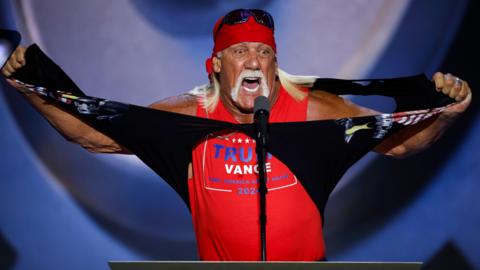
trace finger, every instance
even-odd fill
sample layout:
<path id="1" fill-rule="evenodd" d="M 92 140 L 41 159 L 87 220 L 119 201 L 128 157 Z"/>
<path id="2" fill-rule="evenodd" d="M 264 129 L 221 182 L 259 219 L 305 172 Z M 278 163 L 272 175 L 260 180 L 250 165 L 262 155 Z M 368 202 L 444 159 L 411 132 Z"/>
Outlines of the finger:
<path id="1" fill-rule="evenodd" d="M 454 78 L 452 75 L 453 74 L 448 73 L 443 76 L 444 86 L 453 86 L 454 80 L 453 82 Z"/>
<path id="2" fill-rule="evenodd" d="M 452 74 L 448 73 L 446 75 L 445 73 L 444 80 L 444 87 L 448 87 L 452 88 L 453 87 L 455 82 L 455 78 Z"/>
<path id="3" fill-rule="evenodd" d="M 14 71 L 13 66 L 12 68 L 10 62 L 8 62 L 4 65 L 3 69 L 7 74 L 8 72 L 8 76 L 12 76 L 11 75 Z"/>
<path id="4" fill-rule="evenodd" d="M 442 93 L 444 93 L 445 95 L 449 95 L 451 90 L 451 88 L 445 86 L 441 89 Z"/>
<path id="5" fill-rule="evenodd" d="M 1 69 L 1 71 L 2 75 L 6 77 L 10 77 L 11 75 L 11 74 L 5 67 Z"/>
<path id="6" fill-rule="evenodd" d="M 444 84 L 442 90 L 442 92 L 446 95 L 450 95 L 450 93 L 452 89 L 454 84 L 454 80 L 452 75 L 450 73 L 446 73 L 448 74 L 445 74 L 443 80 L 444 80 Z"/>
<path id="7" fill-rule="evenodd" d="M 455 89 L 451 89 L 451 90 L 448 95 L 449 95 L 450 98 L 454 99 L 458 96 L 458 92 L 455 91 Z"/>
<path id="8" fill-rule="evenodd" d="M 436 72 L 433 76 L 433 80 L 435 84 L 436 90 L 439 91 L 443 89 L 444 83 L 444 75 L 440 72 Z"/>
<path id="9" fill-rule="evenodd" d="M 17 60 L 15 59 L 11 59 L 14 60 L 10 62 L 11 66 L 15 69 L 15 71 L 23 66 L 23 64 Z"/>
<path id="10" fill-rule="evenodd" d="M 25 53 L 26 49 L 22 47 L 18 47 L 16 50 L 15 57 L 16 60 L 23 65 L 27 64 L 26 63 L 25 57 Z"/>
<path id="11" fill-rule="evenodd" d="M 450 87 L 450 91 L 449 94 L 450 98 L 451 98 L 455 99 L 460 92 L 463 84 L 461 79 L 455 76 L 453 82 L 454 80 L 453 86 Z"/>
<path id="12" fill-rule="evenodd" d="M 458 102 L 464 100 L 467 95 L 467 91 L 462 87 L 462 89 L 455 98 L 456 101 Z"/>
<path id="13" fill-rule="evenodd" d="M 464 83 L 462 79 L 458 78 L 459 77 L 455 78 L 454 87 L 453 89 L 455 93 L 455 97 L 452 98 L 454 98 L 461 93 L 462 89 L 464 89 Z"/>
<path id="14" fill-rule="evenodd" d="M 464 81 L 462 84 L 462 87 L 459 93 L 455 99 L 457 100 L 455 101 L 462 101 L 467 98 L 467 97 L 471 92 L 470 88 L 467 82 Z"/>
<path id="15" fill-rule="evenodd" d="M 10 73 L 6 70 L 6 62 L 3 67 L 2 67 L 0 71 L 1 71 L 1 74 L 6 77 L 8 76 L 6 75 Z"/>

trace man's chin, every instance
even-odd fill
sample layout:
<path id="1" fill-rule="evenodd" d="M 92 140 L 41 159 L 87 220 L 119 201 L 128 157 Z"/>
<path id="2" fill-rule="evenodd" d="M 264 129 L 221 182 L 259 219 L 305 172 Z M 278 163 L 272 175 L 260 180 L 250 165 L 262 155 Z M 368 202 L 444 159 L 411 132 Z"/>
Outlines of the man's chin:
<path id="1" fill-rule="evenodd" d="M 241 113 L 248 114 L 253 113 L 254 109 L 254 104 L 256 97 L 263 96 L 262 93 L 264 92 L 259 89 L 255 92 L 247 91 L 242 88 L 239 92 L 237 98 L 233 100 L 233 102 L 235 106 Z"/>
<path id="2" fill-rule="evenodd" d="M 239 107 L 239 111 L 244 114 L 252 114 L 254 112 L 253 107 L 249 108 L 247 108 Z"/>
<path id="3" fill-rule="evenodd" d="M 260 96 L 263 96 L 259 93 L 254 93 L 256 94 L 248 95 L 244 95 L 240 97 L 237 103 L 237 105 L 241 111 L 245 113 L 245 112 L 252 113 L 254 109 L 254 103 L 256 98 Z"/>
<path id="4" fill-rule="evenodd" d="M 238 104 L 237 102 L 236 106 L 238 110 L 242 113 L 247 114 L 253 113 L 254 108 L 253 103 L 249 104 L 251 103 L 245 104 L 242 103 Z"/>
<path id="5" fill-rule="evenodd" d="M 245 100 L 240 100 L 234 103 L 235 106 L 240 112 L 244 114 L 248 114 L 253 113 L 254 105 L 254 97 L 253 99 Z"/>

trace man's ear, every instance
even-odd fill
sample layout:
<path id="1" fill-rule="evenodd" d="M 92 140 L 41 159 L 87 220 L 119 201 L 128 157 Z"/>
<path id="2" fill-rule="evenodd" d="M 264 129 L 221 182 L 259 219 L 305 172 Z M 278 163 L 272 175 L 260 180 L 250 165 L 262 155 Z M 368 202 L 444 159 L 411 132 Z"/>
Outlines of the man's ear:
<path id="1" fill-rule="evenodd" d="M 221 61 L 218 57 L 214 56 L 213 55 L 212 62 L 213 66 L 213 70 L 215 73 L 219 73 L 221 70 Z"/>
<path id="2" fill-rule="evenodd" d="M 275 59 L 275 75 L 278 76 L 278 64 L 276 56 Z"/>

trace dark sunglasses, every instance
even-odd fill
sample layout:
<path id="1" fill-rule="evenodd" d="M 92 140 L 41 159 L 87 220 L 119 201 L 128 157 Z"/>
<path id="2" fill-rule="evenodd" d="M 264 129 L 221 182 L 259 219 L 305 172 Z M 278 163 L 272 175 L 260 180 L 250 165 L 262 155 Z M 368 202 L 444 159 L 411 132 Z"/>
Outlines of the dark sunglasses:
<path id="1" fill-rule="evenodd" d="M 273 30 L 274 30 L 274 24 L 273 17 L 267 12 L 262 10 L 256 9 L 238 9 L 230 12 L 226 15 L 224 17 L 216 31 L 214 37 L 216 38 L 219 31 L 224 24 L 232 25 L 239 24 L 247 22 L 250 17 L 253 17 L 257 23 L 261 24 Z"/>

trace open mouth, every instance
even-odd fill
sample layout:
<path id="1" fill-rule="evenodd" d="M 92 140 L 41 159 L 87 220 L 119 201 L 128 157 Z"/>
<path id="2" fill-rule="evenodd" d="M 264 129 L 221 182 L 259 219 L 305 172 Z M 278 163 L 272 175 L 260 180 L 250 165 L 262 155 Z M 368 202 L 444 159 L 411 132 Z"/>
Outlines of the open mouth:
<path id="1" fill-rule="evenodd" d="M 259 89 L 260 85 L 260 78 L 258 77 L 247 77 L 242 80 L 242 86 L 245 91 L 250 92 L 255 92 Z"/>

